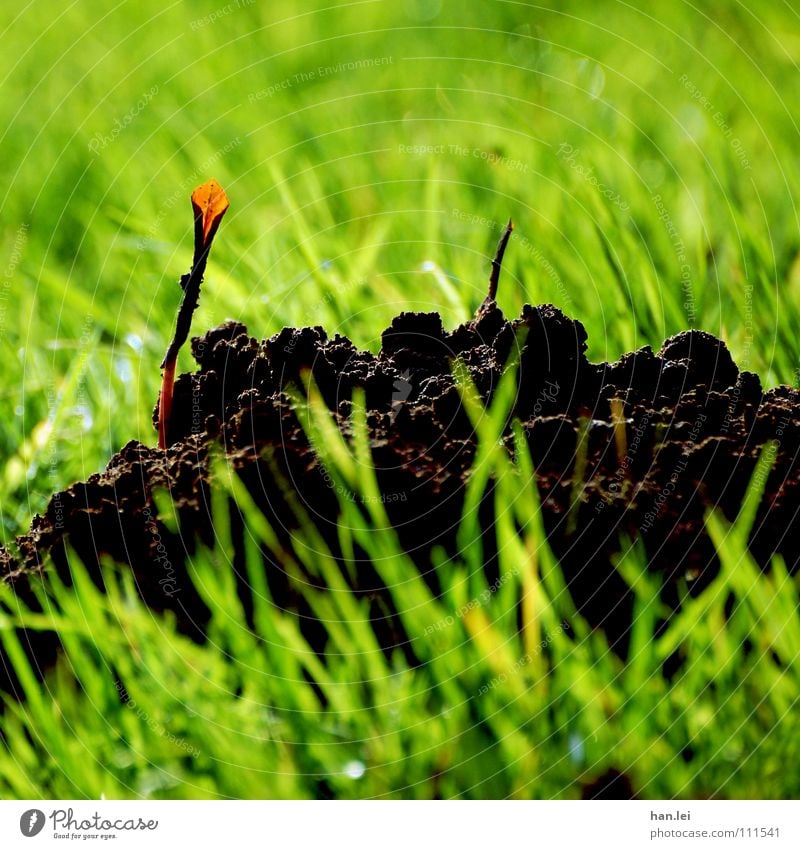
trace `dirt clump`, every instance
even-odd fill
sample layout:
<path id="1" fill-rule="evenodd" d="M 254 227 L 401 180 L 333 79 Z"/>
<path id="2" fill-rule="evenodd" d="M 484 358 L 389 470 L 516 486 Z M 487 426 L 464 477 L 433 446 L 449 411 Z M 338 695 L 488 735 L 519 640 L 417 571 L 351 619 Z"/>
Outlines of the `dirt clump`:
<path id="1" fill-rule="evenodd" d="M 165 451 L 132 441 L 111 459 L 106 470 L 55 495 L 45 512 L 0 560 L 3 576 L 27 602 L 46 562 L 68 579 L 65 545 L 70 545 L 102 585 L 101 558 L 108 556 L 131 567 L 142 599 L 155 610 L 174 610 L 184 631 L 201 640 L 209 613 L 187 576 L 186 564 L 198 542 L 212 543 L 209 452 L 219 445 L 286 545 L 298 523 L 284 488 L 286 482 L 335 552 L 339 500 L 304 432 L 289 393 L 309 372 L 344 434 L 350 433 L 351 402 L 356 388 L 365 394 L 373 461 L 388 513 L 401 541 L 435 592 L 440 585 L 429 555 L 435 544 L 454 554 L 466 483 L 475 454 L 475 436 L 452 373 L 455 359 L 465 364 L 485 404 L 490 403 L 513 351 L 519 366 L 513 415 L 521 422 L 532 454 L 548 540 L 561 563 L 576 605 L 624 653 L 632 612 L 632 593 L 612 564 L 622 535 L 643 541 L 651 571 L 662 578 L 664 601 L 677 608 L 682 592 L 700 593 L 718 572 L 718 561 L 704 525 L 704 511 L 713 506 L 734 520 L 763 446 L 774 439 L 774 460 L 750 540 L 751 551 L 765 569 L 774 553 L 782 554 L 792 572 L 800 567 L 800 468 L 800 394 L 786 386 L 764 392 L 757 375 L 739 371 L 723 341 L 695 330 L 669 338 L 657 354 L 646 346 L 612 363 L 591 363 L 585 356 L 587 336 L 583 325 L 550 305 L 525 306 L 519 318 L 509 321 L 489 299 L 471 320 L 448 333 L 436 313 L 401 313 L 383 333 L 380 353 L 364 352 L 340 335 L 329 338 L 321 327 L 288 328 L 261 342 L 242 325 L 231 321 L 191 340 L 198 370 L 176 379 Z M 387 650 L 399 644 L 413 660 L 386 588 L 366 561 L 362 569 L 347 578 L 355 591 L 374 599 L 376 631 Z M 300 615 L 311 643 L 321 650 L 326 640 L 324 625 L 312 617 L 295 582 L 265 552 L 265 567 L 275 602 Z M 152 493 L 156 487 L 168 488 L 177 507 L 179 532 L 170 532 L 159 520 Z M 479 508 L 487 542 L 486 571 L 496 573 L 491 498 Z M 54 646 L 41 636 L 33 649 L 46 663 Z M 248 588 L 242 579 L 238 590 L 248 610 Z M 575 485 L 575 468 L 583 468 L 583 481 Z M 234 533 L 241 520 L 233 509 Z"/>

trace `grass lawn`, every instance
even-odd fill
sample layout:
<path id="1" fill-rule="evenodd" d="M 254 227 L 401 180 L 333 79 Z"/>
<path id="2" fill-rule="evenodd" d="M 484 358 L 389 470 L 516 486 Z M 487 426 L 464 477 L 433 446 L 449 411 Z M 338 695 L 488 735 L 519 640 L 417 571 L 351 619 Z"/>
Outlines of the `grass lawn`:
<path id="1" fill-rule="evenodd" d="M 157 441 L 150 419 L 192 245 L 188 193 L 213 175 L 232 198 L 208 267 L 195 333 L 234 317 L 262 339 L 287 326 L 318 324 L 377 351 L 381 332 L 401 310 L 438 310 L 449 327 L 467 318 L 484 298 L 493 248 L 509 215 L 515 224 L 497 300 L 509 316 L 526 303 L 551 302 L 587 326 L 590 359 L 605 361 L 693 326 L 724 338 L 740 368 L 758 372 L 765 386 L 796 382 L 800 361 L 800 249 L 797 73 L 800 21 L 791 5 L 724 3 L 713 9 L 621 4 L 428 1 L 271 4 L 264 2 L 123 3 L 107 11 L 86 0 L 56 9 L 38 1 L 0 11 L 0 156 L 0 359 L 0 515 L 5 543 L 26 528 L 54 491 L 98 471 L 127 440 Z M 611 767 L 625 773 L 641 797 L 797 797 L 800 681 L 798 583 L 779 563 L 764 577 L 746 555 L 747 508 L 732 531 L 713 515 L 708 522 L 724 568 L 714 585 L 680 614 L 660 641 L 648 639 L 660 607 L 639 547 L 626 545 L 618 567 L 637 592 L 637 623 L 630 659 L 623 664 L 573 611 L 542 533 L 529 471 L 498 453 L 490 415 L 482 425 L 483 458 L 509 508 L 500 569 L 511 577 L 486 605 L 469 605 L 487 589 L 473 582 L 481 556 L 481 540 L 465 522 L 461 558 L 438 566 L 452 576 L 443 598 L 432 599 L 387 527 L 380 499 L 368 499 L 369 517 L 343 502 L 350 543 L 364 547 L 392 588 L 423 665 L 412 669 L 378 651 L 359 602 L 346 593 L 308 594 L 313 610 L 339 625 L 325 659 L 310 652 L 293 617 L 278 615 L 264 591 L 255 633 L 242 627 L 223 526 L 214 550 L 198 552 L 193 577 L 214 613 L 208 644 L 194 645 L 136 601 L 128 576 L 108 565 L 116 589 L 101 597 L 74 563 L 75 588 L 53 587 L 44 614 L 25 613 L 9 599 L 0 634 L 28 695 L 0 714 L 0 797 L 571 797 Z M 57 628 L 66 653 L 43 685 L 27 674 L 13 628 Z M 285 565 L 333 578 L 331 557 L 307 523 Z M 252 534 L 249 579 L 258 590 L 257 546 L 273 546 L 274 533 L 220 467 Z M 329 470 L 370 496 L 372 483 L 353 474 L 355 444 L 329 452 Z M 687 661 L 670 684 L 660 665 L 678 647 Z M 519 632 L 515 601 L 521 592 L 536 601 Z M 193 368 L 185 350 L 178 371 Z"/>

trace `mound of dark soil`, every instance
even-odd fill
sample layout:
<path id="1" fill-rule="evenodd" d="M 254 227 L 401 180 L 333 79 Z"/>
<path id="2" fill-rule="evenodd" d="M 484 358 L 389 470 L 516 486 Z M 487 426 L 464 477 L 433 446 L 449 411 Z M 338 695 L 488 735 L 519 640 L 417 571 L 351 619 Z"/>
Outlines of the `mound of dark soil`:
<path id="1" fill-rule="evenodd" d="M 763 444 L 776 439 L 775 459 L 749 545 L 764 568 L 775 551 L 782 553 L 793 572 L 800 564 L 800 473 L 800 393 L 784 386 L 764 393 L 756 375 L 738 370 L 723 342 L 696 330 L 668 339 L 658 354 L 646 347 L 611 363 L 592 364 L 585 358 L 585 328 L 551 306 L 525 307 L 520 318 L 509 322 L 491 300 L 471 320 L 448 334 L 437 314 L 402 313 L 383 334 L 380 354 L 361 351 L 341 335 L 329 340 L 322 327 L 287 328 L 264 342 L 250 336 L 243 325 L 229 322 L 191 341 L 199 371 L 177 379 L 166 452 L 133 441 L 113 457 L 105 471 L 56 495 L 13 550 L 2 552 L 2 574 L 27 601 L 47 559 L 68 579 L 65 544 L 69 543 L 102 585 L 101 556 L 130 565 L 143 599 L 156 610 L 174 610 L 184 631 L 201 639 L 209 613 L 187 578 L 186 563 L 199 539 L 212 542 L 208 458 L 212 445 L 221 445 L 256 501 L 287 544 L 297 523 L 284 490 L 285 480 L 335 551 L 339 498 L 309 444 L 286 391 L 310 372 L 343 432 L 348 435 L 351 397 L 357 387 L 365 392 L 373 458 L 388 513 L 403 544 L 435 591 L 439 580 L 430 566 L 430 548 L 439 544 L 454 553 L 466 479 L 475 454 L 475 437 L 452 375 L 453 359 L 463 360 L 486 403 L 490 402 L 513 348 L 519 352 L 518 389 L 513 414 L 522 422 L 534 461 L 548 538 L 564 569 L 576 605 L 594 626 L 603 628 L 624 654 L 632 607 L 631 592 L 612 565 L 621 534 L 643 540 L 651 569 L 662 577 L 664 600 L 677 607 L 682 586 L 699 593 L 717 573 L 718 562 L 704 526 L 704 511 L 714 505 L 734 520 Z M 413 660 L 385 588 L 367 562 L 350 583 L 374 601 L 376 631 L 386 648 L 400 644 Z M 300 615 L 313 646 L 324 647 L 325 626 L 313 619 L 293 581 L 265 553 L 265 566 L 275 601 Z M 179 533 L 171 533 L 158 520 L 151 492 L 168 487 L 178 507 Z M 479 509 L 486 536 L 486 568 L 490 582 L 496 578 L 491 497 Z M 53 640 L 39 634 L 31 650 L 47 663 Z M 232 510 L 235 535 L 242 532 L 239 515 Z M 243 580 L 239 591 L 248 610 L 248 590 Z M 575 486 L 576 466 L 584 480 Z"/>

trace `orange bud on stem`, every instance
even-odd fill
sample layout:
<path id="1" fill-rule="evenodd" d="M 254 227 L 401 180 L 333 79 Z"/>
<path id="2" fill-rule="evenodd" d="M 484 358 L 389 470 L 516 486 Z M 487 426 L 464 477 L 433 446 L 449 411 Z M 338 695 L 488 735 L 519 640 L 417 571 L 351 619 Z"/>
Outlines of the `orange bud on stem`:
<path id="1" fill-rule="evenodd" d="M 195 249 L 193 266 L 199 262 L 202 252 L 209 249 L 221 220 L 229 206 L 229 201 L 223 189 L 216 181 L 212 179 L 195 190 L 190 198 L 195 216 Z"/>
<path id="2" fill-rule="evenodd" d="M 188 274 L 182 276 L 180 284 L 185 293 L 178 314 L 175 333 L 161 366 L 163 370 L 162 386 L 159 398 L 159 447 L 165 450 L 168 446 L 168 431 L 172 405 L 174 381 L 178 354 L 189 334 L 193 314 L 198 304 L 200 288 L 212 242 L 222 219 L 229 206 L 229 201 L 222 187 L 213 179 L 194 190 L 191 197 L 195 226 L 194 253 L 192 266 Z"/>

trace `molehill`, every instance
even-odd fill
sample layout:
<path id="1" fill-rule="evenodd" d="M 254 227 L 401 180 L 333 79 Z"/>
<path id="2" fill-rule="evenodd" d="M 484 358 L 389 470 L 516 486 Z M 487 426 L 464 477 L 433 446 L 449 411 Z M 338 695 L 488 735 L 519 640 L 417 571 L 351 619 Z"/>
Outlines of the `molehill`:
<path id="1" fill-rule="evenodd" d="M 489 404 L 513 349 L 519 353 L 518 387 L 512 413 L 523 425 L 532 456 L 548 540 L 563 568 L 574 602 L 592 626 L 604 629 L 619 654 L 625 653 L 632 612 L 632 593 L 612 564 L 622 535 L 643 541 L 651 571 L 661 577 L 664 601 L 677 609 L 682 586 L 701 593 L 718 572 L 718 561 L 703 520 L 709 506 L 735 519 L 762 448 L 772 439 L 774 459 L 749 544 L 763 568 L 778 551 L 794 573 L 800 564 L 799 393 L 784 386 L 764 392 L 757 375 L 739 371 L 724 343 L 705 332 L 689 331 L 668 339 L 657 354 L 645 347 L 610 364 L 587 361 L 585 327 L 551 305 L 526 306 L 518 319 L 506 320 L 491 294 L 472 320 L 447 333 L 437 313 L 401 313 L 383 333 L 378 355 L 359 349 L 343 336 L 328 338 L 322 327 L 288 328 L 260 342 L 242 324 L 229 322 L 191 340 L 198 371 L 176 379 L 164 450 L 132 441 L 110 460 L 106 470 L 55 495 L 46 510 L 0 559 L 3 576 L 23 599 L 34 604 L 32 586 L 54 569 L 69 580 L 65 546 L 70 545 L 102 586 L 102 556 L 130 566 L 143 600 L 155 610 L 173 610 L 183 631 L 201 640 L 210 614 L 186 575 L 186 563 L 198 543 L 212 543 L 210 450 L 219 446 L 281 538 L 287 543 L 298 523 L 283 488 L 286 481 L 335 552 L 339 500 L 305 434 L 287 389 L 303 386 L 303 374 L 309 371 L 344 435 L 350 435 L 351 398 L 355 389 L 364 390 L 373 460 L 386 508 L 400 541 L 435 592 L 440 582 L 429 556 L 435 544 L 457 555 L 456 533 L 475 447 L 475 437 L 452 373 L 456 358 L 465 364 L 485 403 Z M 387 651 L 399 646 L 414 661 L 387 589 L 367 562 L 349 580 L 354 591 L 373 599 L 375 630 Z M 302 616 L 307 638 L 323 651 L 326 627 L 312 616 L 299 588 L 266 553 L 264 564 L 275 602 Z M 486 541 L 486 570 L 490 583 L 497 579 L 491 497 L 478 509 Z M 160 522 L 152 494 L 156 487 L 168 488 L 177 507 L 179 530 L 174 534 Z M 42 665 L 53 661 L 56 638 L 41 633 L 30 636 L 30 651 Z M 243 532 L 238 513 L 232 509 L 235 539 Z M 242 579 L 238 590 L 248 610 L 248 588 Z M 578 463 L 580 438 L 586 439 L 585 461 Z M 577 465 L 582 471 L 583 485 L 573 486 Z M 576 492 L 580 501 L 567 521 Z"/>

